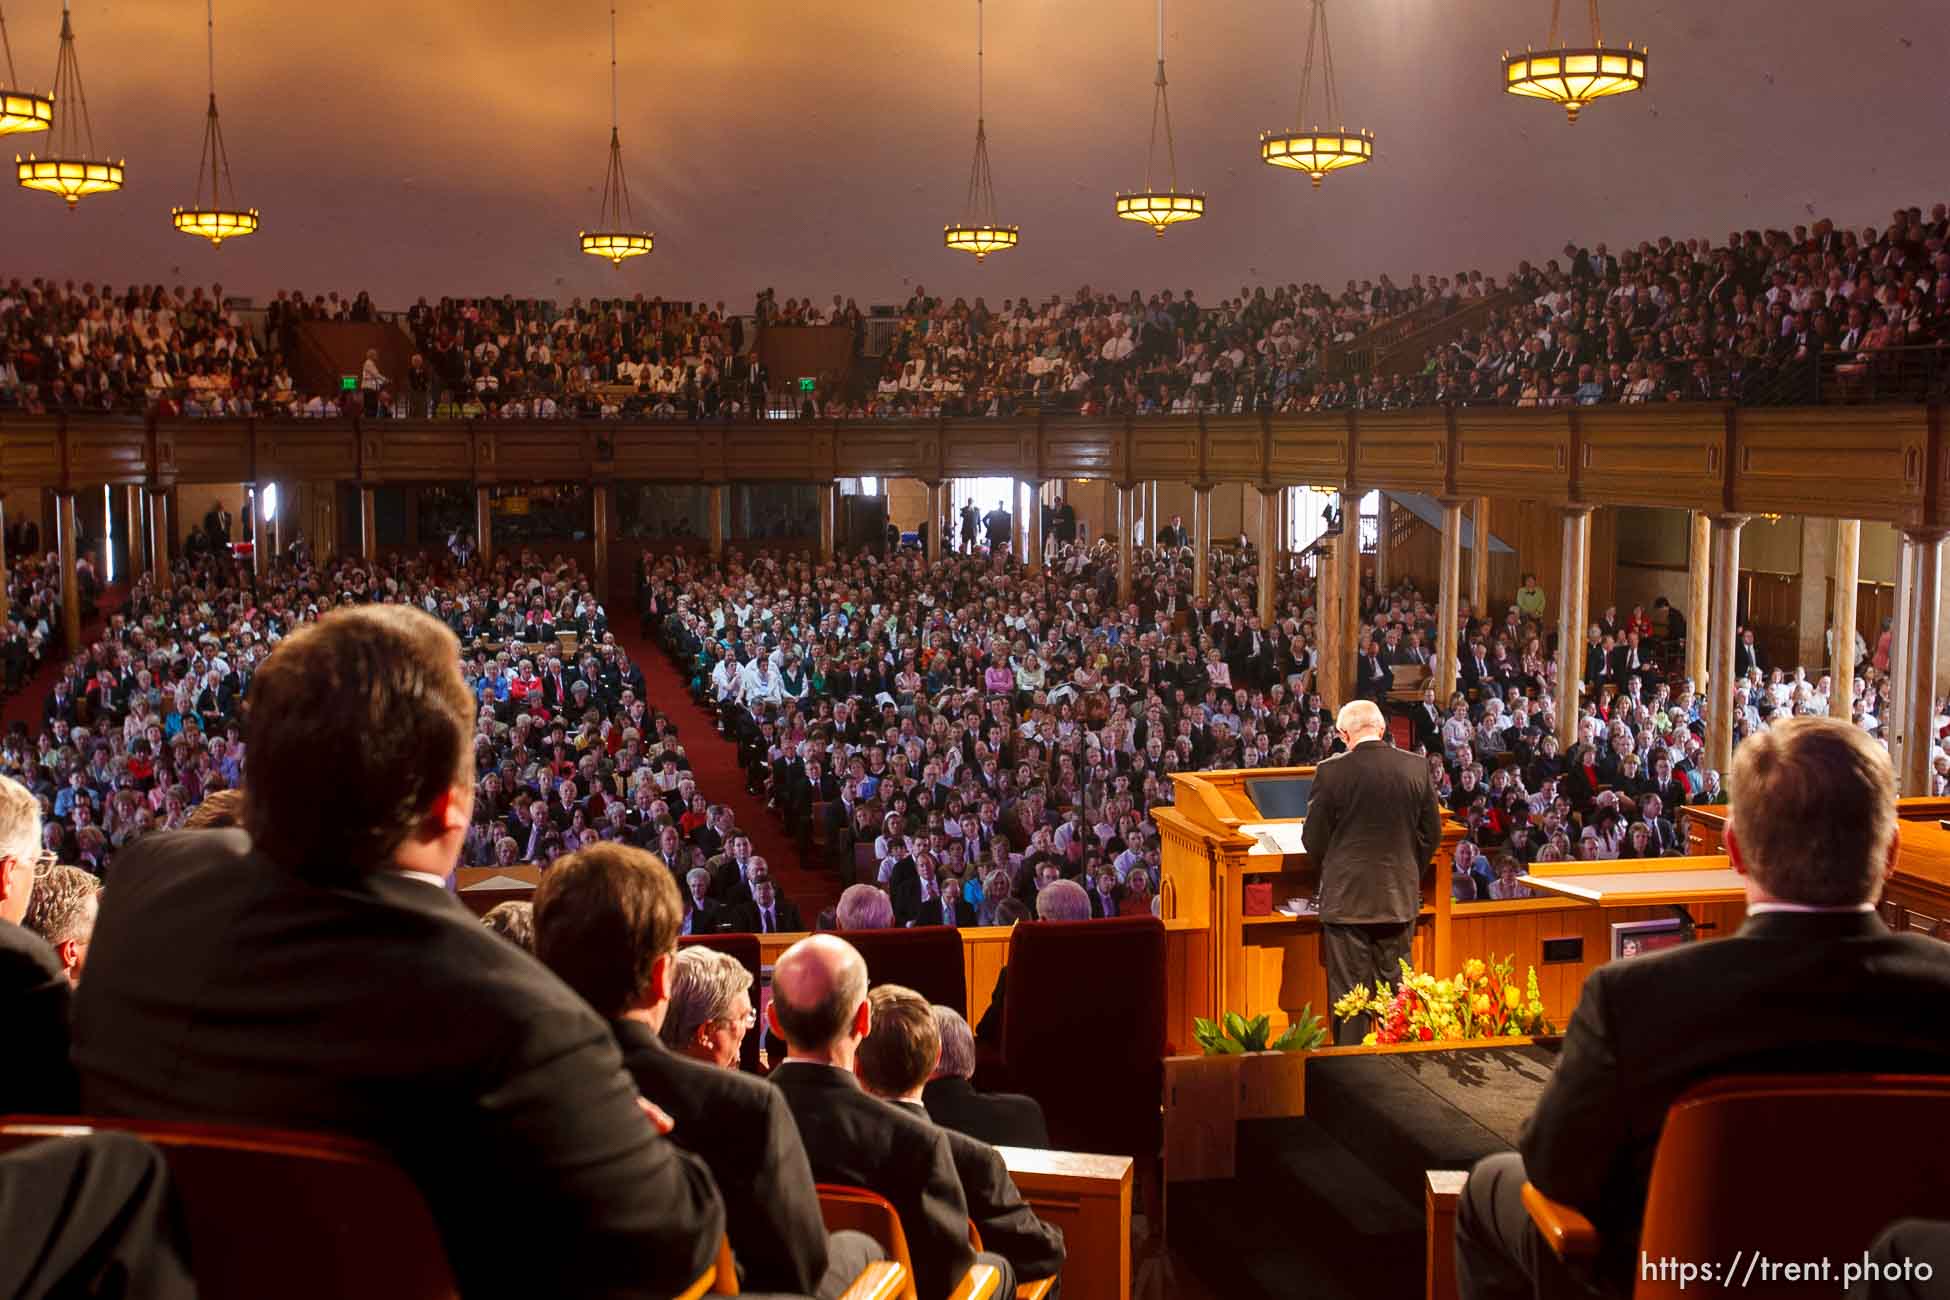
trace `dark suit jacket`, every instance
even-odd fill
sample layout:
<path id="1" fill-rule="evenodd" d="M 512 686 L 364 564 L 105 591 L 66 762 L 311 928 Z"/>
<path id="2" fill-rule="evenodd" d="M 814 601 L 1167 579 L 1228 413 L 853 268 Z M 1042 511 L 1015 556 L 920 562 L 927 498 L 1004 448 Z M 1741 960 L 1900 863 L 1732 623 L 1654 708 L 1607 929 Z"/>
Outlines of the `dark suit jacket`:
<path id="1" fill-rule="evenodd" d="M 217 1121 L 340 1133 L 377 1142 L 389 1150 L 424 1192 L 464 1295 L 667 1295 L 682 1290 L 713 1262 L 725 1217 L 707 1169 L 648 1124 L 607 1024 L 533 958 L 483 929 L 449 891 L 388 871 L 322 884 L 254 854 L 243 831 L 182 831 L 145 838 L 116 858 L 116 894 L 104 895 L 85 987 L 76 999 L 73 1052 L 87 1112 L 172 1121 Z M 520 1206 L 526 1230 L 511 1235 L 485 1206 Z"/>
<path id="2" fill-rule="evenodd" d="M 702 906 L 692 904 L 687 913 L 691 918 L 691 926 L 687 933 L 692 934 L 708 934 L 721 932 L 730 918 L 726 909 L 708 899 Z"/>
<path id="3" fill-rule="evenodd" d="M 979 1232 L 984 1250 L 1007 1259 L 1021 1282 L 1054 1276 L 1060 1271 L 1066 1255 L 1061 1230 L 1042 1221 L 1023 1200 L 1001 1156 L 993 1146 L 952 1129 L 936 1126 L 948 1139 L 955 1167 L 969 1208 L 969 1216 Z M 921 1102 L 895 1103 L 933 1126 L 929 1111 Z"/>
<path id="4" fill-rule="evenodd" d="M 1737 1073 L 1857 1072 L 1950 1074 L 1950 1036 L 1944 1035 L 1940 1008 L 1950 996 L 1950 947 L 1919 935 L 1890 933 L 1872 913 L 1767 913 L 1750 916 L 1735 936 L 1596 968 L 1584 985 L 1555 1070 L 1520 1141 L 1528 1178 L 1549 1196 L 1577 1207 L 1594 1221 L 1606 1244 L 1600 1272 L 1613 1276 L 1637 1259 L 1637 1236 L 1656 1144 L 1669 1106 L 1691 1085 Z"/>
<path id="5" fill-rule="evenodd" d="M 958 1077 L 943 1077 L 930 1080 L 924 1091 L 924 1103 L 932 1119 L 941 1126 L 993 1145 L 1047 1149 L 1050 1144 L 1046 1121 L 1039 1102 L 1024 1094 L 976 1092 L 969 1080 Z"/>
<path id="6" fill-rule="evenodd" d="M 1343 924 L 1412 922 L 1422 903 L 1421 880 L 1440 842 L 1440 818 L 1426 760 L 1375 739 L 1320 763 L 1316 769 L 1302 835 L 1305 849 L 1320 865 L 1319 908 L 1322 922 Z"/>
<path id="7" fill-rule="evenodd" d="M 827 1266 L 827 1237 L 808 1160 L 784 1096 L 758 1077 L 711 1066 L 667 1049 L 647 1024 L 621 1019 L 610 1023 L 627 1068 L 643 1095 L 670 1115 L 675 1125 L 670 1136 L 675 1143 L 703 1159 L 712 1172 L 724 1201 L 727 1230 L 745 1290 L 813 1295 Z"/>
<path id="8" fill-rule="evenodd" d="M 4 1026 L 8 1066 L 0 1071 L 0 1114 L 73 1114 L 78 1104 L 76 1081 L 69 1057 L 70 984 L 58 957 L 44 939 L 18 925 L 0 919 L 0 1026 Z"/>
<path id="9" fill-rule="evenodd" d="M 730 932 L 762 933 L 760 909 L 755 899 L 726 910 L 725 927 Z M 795 903 L 782 897 L 775 897 L 774 909 L 775 927 L 773 932 L 790 933 L 806 929 L 800 910 Z"/>
<path id="10" fill-rule="evenodd" d="M 865 1187 L 890 1200 L 899 1216 L 909 1247 L 919 1294 L 925 1300 L 945 1298 L 975 1260 L 967 1238 L 968 1208 L 945 1131 L 865 1092 L 851 1073 L 830 1066 L 787 1060 L 767 1077 L 783 1093 L 795 1117 L 816 1181 Z"/>

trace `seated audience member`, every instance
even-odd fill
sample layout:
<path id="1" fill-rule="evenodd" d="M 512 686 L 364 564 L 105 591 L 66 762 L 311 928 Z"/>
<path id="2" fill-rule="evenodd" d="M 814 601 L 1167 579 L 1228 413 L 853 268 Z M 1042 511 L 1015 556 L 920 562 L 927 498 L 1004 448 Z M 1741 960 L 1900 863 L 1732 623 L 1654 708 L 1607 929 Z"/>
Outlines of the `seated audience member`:
<path id="1" fill-rule="evenodd" d="M 96 920 L 101 883 L 97 877 L 78 867 L 53 864 L 37 874 L 27 914 L 21 924 L 51 945 L 62 965 L 71 987 L 79 983 Z"/>
<path id="2" fill-rule="evenodd" d="M 1596 1281 L 1629 1293 L 1637 1259 L 1637 1238 L 1655 1149 L 1668 1107 L 1691 1086 L 1725 1075 L 1797 1071 L 1950 1074 L 1950 1047 L 1938 1010 L 1950 993 L 1950 947 L 1920 935 L 1889 933 L 1874 908 L 1898 853 L 1890 759 L 1866 733 L 1840 720 L 1814 716 L 1787 720 L 1748 737 L 1736 751 L 1725 848 L 1746 883 L 1748 917 L 1736 935 L 1599 967 L 1584 984 L 1559 1061 L 1515 1152 L 1488 1157 L 1471 1171 L 1459 1209 L 1456 1246 L 1460 1294 L 1474 1298 L 1555 1295 L 1578 1289 L 1529 1220 L 1519 1196 L 1525 1180 L 1591 1218 L 1603 1240 Z"/>
<path id="3" fill-rule="evenodd" d="M 842 894 L 837 905 L 836 919 L 840 931 L 897 927 L 892 902 L 886 893 L 873 885 L 856 884 L 848 887 Z"/>
<path id="4" fill-rule="evenodd" d="M 724 928 L 736 932 L 759 933 L 799 932 L 806 929 L 797 904 L 778 895 L 776 884 L 768 875 L 751 882 L 751 901 L 730 908 L 728 922 Z"/>
<path id="5" fill-rule="evenodd" d="M 76 1085 L 69 1059 L 71 982 L 65 964 L 45 939 L 21 926 L 35 894 L 42 835 L 39 803 L 26 787 L 0 776 L 0 1026 L 4 1026 L 9 1048 L 6 1068 L 0 1069 L 0 1113 L 70 1114 L 76 1107 Z"/>
<path id="6" fill-rule="evenodd" d="M 1042 1221 L 1022 1199 L 1000 1154 L 990 1144 L 944 1126 L 969 1210 L 985 1250 L 1006 1257 L 1019 1280 L 1030 1281 L 1057 1275 L 1066 1257 L 1061 1231 Z M 899 985 L 882 984 L 869 992 L 872 1027 L 856 1053 L 855 1071 L 868 1092 L 933 1123 L 923 1100 L 924 1087 L 940 1060 L 940 1040 L 933 1011 L 924 997 Z"/>
<path id="7" fill-rule="evenodd" d="M 992 1145 L 1048 1149 L 1050 1143 L 1043 1110 L 1034 1098 L 1022 1094 L 977 1092 L 971 1082 L 977 1063 L 975 1039 L 961 1012 L 938 1004 L 932 1008 L 940 1041 L 940 1056 L 921 1098 L 934 1122 Z"/>
<path id="8" fill-rule="evenodd" d="M 744 1292 L 784 1292 L 832 1300 L 881 1252 L 868 1237 L 845 1233 L 830 1249 L 806 1155 L 784 1097 L 762 1080 L 671 1052 L 660 1035 L 669 1017 L 681 905 L 670 871 L 649 851 L 607 842 L 557 860 L 544 875 L 535 898 L 537 957 L 609 1020 L 629 1071 L 645 1097 L 672 1117 L 671 1140 L 704 1159 L 725 1201 L 727 1230 Z M 709 957 L 730 959 L 706 949 L 692 949 Z"/>
<path id="9" fill-rule="evenodd" d="M 88 1112 L 172 1121 L 216 1121 L 342 1133 L 384 1145 L 424 1193 L 461 1291 L 470 1296 L 620 1296 L 681 1292 L 715 1261 L 724 1215 L 706 1167 L 660 1134 L 670 1121 L 642 1103 L 605 1022 L 552 973 L 479 925 L 445 887 L 472 821 L 474 702 L 460 676 L 456 636 L 430 616 L 404 605 L 372 604 L 336 610 L 283 638 L 250 683 L 245 830 L 190 831 L 141 839 L 118 857 L 75 1010 L 74 1055 Z M 513 1235 L 483 1207 L 521 1205 L 525 1231 Z M 318 773 L 332 773 L 330 797 L 321 797 Z"/>
<path id="10" fill-rule="evenodd" d="M 737 1069 L 744 1038 L 757 1021 L 750 990 L 754 979 L 743 963 L 726 953 L 703 947 L 687 947 L 678 952 L 671 976 L 667 1010 L 659 1030 L 665 1044 L 675 1051 L 723 1069 Z"/>
<path id="11" fill-rule="evenodd" d="M 967 1203 L 944 1129 L 867 1094 L 853 1074 L 857 1049 L 871 1030 L 867 969 L 859 953 L 837 935 L 814 935 L 793 945 L 776 962 L 768 1011 L 771 1028 L 788 1046 L 787 1059 L 768 1077 L 791 1105 L 816 1181 L 863 1187 L 884 1197 L 893 1204 L 906 1235 L 918 1293 L 925 1300 L 946 1298 L 977 1259 L 969 1244 Z M 1015 1284 L 1006 1261 L 984 1254 L 1003 1274 L 997 1295 L 1012 1295 Z"/>
<path id="12" fill-rule="evenodd" d="M 482 916 L 482 923 L 486 928 L 531 955 L 535 950 L 535 939 L 532 903 L 527 901 L 511 901 L 498 904 Z"/>
<path id="13" fill-rule="evenodd" d="M 11 1297 L 124 1296 L 152 1300 L 194 1300 L 198 1292 L 189 1266 L 187 1238 L 164 1157 L 156 1148 L 127 1133 L 103 1132 L 40 1142 L 0 1156 L 0 1222 L 4 1222 L 7 1248 L 0 1251 L 0 1294 Z"/>

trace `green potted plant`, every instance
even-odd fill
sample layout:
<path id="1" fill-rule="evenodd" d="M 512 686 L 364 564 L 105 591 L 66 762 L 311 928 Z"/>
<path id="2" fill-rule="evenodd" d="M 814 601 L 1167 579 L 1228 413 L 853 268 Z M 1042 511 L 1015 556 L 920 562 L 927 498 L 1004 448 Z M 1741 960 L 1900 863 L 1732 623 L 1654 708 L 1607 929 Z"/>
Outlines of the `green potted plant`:
<path id="1" fill-rule="evenodd" d="M 1218 1021 L 1199 1018 L 1195 1020 L 1194 1035 L 1206 1055 L 1240 1055 L 1264 1052 L 1301 1052 L 1325 1046 L 1327 1042 L 1326 1028 L 1309 1004 L 1304 1006 L 1278 1038 L 1269 1043 L 1270 1015 L 1263 1014 L 1248 1020 L 1236 1012 L 1228 1012 Z"/>

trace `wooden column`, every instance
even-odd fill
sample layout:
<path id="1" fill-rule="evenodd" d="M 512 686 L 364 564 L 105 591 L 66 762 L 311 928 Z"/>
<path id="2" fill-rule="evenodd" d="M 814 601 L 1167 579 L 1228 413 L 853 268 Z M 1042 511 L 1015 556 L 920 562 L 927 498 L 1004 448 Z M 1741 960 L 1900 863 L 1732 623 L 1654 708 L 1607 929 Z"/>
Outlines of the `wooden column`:
<path id="1" fill-rule="evenodd" d="M 127 580 L 132 583 L 146 571 L 150 561 L 144 511 L 144 496 L 142 486 L 130 483 L 124 489 L 124 503 L 127 520 L 126 530 L 128 569 Z"/>
<path id="2" fill-rule="evenodd" d="M 1026 523 L 1028 538 L 1028 552 L 1027 563 L 1030 573 L 1040 573 L 1043 569 L 1046 542 L 1042 503 L 1040 498 L 1041 484 L 1039 480 L 1025 479 L 1023 483 L 1027 490 Z"/>
<path id="3" fill-rule="evenodd" d="M 1581 678 L 1584 665 L 1584 638 L 1588 621 L 1591 506 L 1573 505 L 1562 508 L 1562 539 L 1558 626 L 1556 714 L 1560 752 L 1566 755 L 1577 736 Z"/>
<path id="4" fill-rule="evenodd" d="M 1194 484 L 1192 532 L 1194 557 L 1193 562 L 1194 598 L 1208 597 L 1212 536 L 1212 501 L 1213 483 Z"/>
<path id="5" fill-rule="evenodd" d="M 168 592 L 172 587 L 172 561 L 170 499 L 168 490 L 160 488 L 149 488 L 148 493 L 149 500 L 148 523 L 148 551 L 159 591 Z"/>
<path id="6" fill-rule="evenodd" d="M 1459 499 L 1442 498 L 1441 558 L 1439 573 L 1435 686 L 1439 704 L 1446 710 L 1457 688 L 1459 656 L 1459 609 L 1461 593 L 1461 515 L 1463 502 Z M 1349 537 L 1345 513 L 1343 541 Z"/>
<path id="7" fill-rule="evenodd" d="M 1482 619 L 1490 617 L 1489 606 L 1489 497 L 1479 496 L 1474 499 L 1471 511 L 1472 534 L 1471 603 L 1473 618 Z"/>
<path id="8" fill-rule="evenodd" d="M 377 543 L 376 539 L 375 490 L 372 486 L 360 485 L 361 531 L 361 554 L 363 559 L 369 562 L 376 560 Z"/>
<path id="9" fill-rule="evenodd" d="M 1117 592 L 1119 605 L 1128 604 L 1132 599 L 1134 574 L 1133 567 L 1133 534 L 1135 522 L 1135 488 L 1133 484 L 1121 483 L 1115 485 L 1116 499 L 1115 507 L 1118 536 L 1118 563 Z"/>
<path id="10" fill-rule="evenodd" d="M 1931 755 L 1937 699 L 1936 681 L 1941 642 L 1939 638 L 1943 579 L 1942 559 L 1944 539 L 1950 530 L 1937 528 L 1902 532 L 1900 545 L 1909 553 L 1910 597 L 1906 608 L 1898 610 L 1907 646 L 1902 665 L 1902 744 L 1897 788 L 1901 795 L 1919 797 L 1931 794 Z"/>
<path id="11" fill-rule="evenodd" d="M 268 542 L 267 566 L 274 566 L 283 551 L 283 521 L 288 507 L 286 487 L 282 482 L 271 484 L 275 489 L 275 505 L 271 519 L 262 525 L 264 541 Z"/>
<path id="12" fill-rule="evenodd" d="M 1744 515 L 1721 515 L 1712 518 L 1712 558 L 1711 627 L 1712 649 L 1711 686 L 1707 699 L 1706 765 L 1719 772 L 1724 782 L 1730 766 L 1733 746 L 1732 728 L 1736 646 L 1738 638 L 1737 616 L 1740 532 L 1749 517 Z"/>
<path id="13" fill-rule="evenodd" d="M 609 548 L 611 527 L 612 497 L 612 486 L 604 481 L 593 484 L 592 497 L 592 555 L 593 582 L 596 599 L 607 607 L 610 601 L 610 555 Z"/>
<path id="14" fill-rule="evenodd" d="M 832 559 L 835 550 L 839 488 L 837 482 L 828 482 L 819 489 L 819 552 L 822 559 Z"/>
<path id="15" fill-rule="evenodd" d="M 248 521 L 252 546 L 250 567 L 253 578 L 261 578 L 265 571 L 265 530 L 263 518 L 262 484 L 252 484 L 245 495 L 245 507 L 250 515 Z"/>
<path id="16" fill-rule="evenodd" d="M 943 485 L 937 482 L 925 482 L 928 516 L 928 525 L 925 558 L 931 563 L 939 560 L 942 552 L 942 535 L 944 530 Z"/>
<path id="17" fill-rule="evenodd" d="M 1315 664 L 1313 688 L 1320 695 L 1324 706 L 1334 712 L 1347 701 L 1345 667 L 1353 659 L 1344 644 L 1345 630 L 1339 586 L 1342 574 L 1338 556 L 1345 543 L 1345 537 L 1322 538 L 1320 547 L 1315 553 Z"/>
<path id="18" fill-rule="evenodd" d="M 492 512 L 489 486 L 477 485 L 475 491 L 476 519 L 476 542 L 479 559 L 484 569 L 493 566 Z"/>
<path id="19" fill-rule="evenodd" d="M 1841 519 L 1836 521 L 1836 538 L 1833 568 L 1833 640 L 1830 705 L 1831 716 L 1846 720 L 1851 717 L 1855 662 L 1854 643 L 1858 596 L 1861 524 L 1859 520 Z"/>
<path id="20" fill-rule="evenodd" d="M 1375 585 L 1378 595 L 1385 597 L 1388 590 L 1390 578 L 1391 521 L 1394 504 L 1385 492 L 1379 496 L 1377 520 L 1377 548 L 1375 554 Z"/>
<path id="21" fill-rule="evenodd" d="M 1261 489 L 1261 513 L 1258 546 L 1259 555 L 1257 612 L 1263 629 L 1270 627 L 1275 617 L 1279 563 L 1279 538 L 1278 515 L 1279 489 Z"/>
<path id="22" fill-rule="evenodd" d="M 1687 643 L 1685 649 L 1685 674 L 1692 681 L 1697 692 L 1703 693 L 1709 684 L 1710 604 L 1711 522 L 1706 512 L 1692 511 L 1689 516 L 1688 597 L 1686 615 L 1689 621 Z M 1582 640 L 1584 630 L 1580 627 L 1578 636 Z"/>
<path id="23" fill-rule="evenodd" d="M 1011 480 L 1012 484 L 1008 506 L 1011 519 L 1009 544 L 1011 557 L 1019 559 L 1024 558 L 1027 548 L 1027 521 L 1028 511 L 1025 507 L 1021 480 Z M 1133 509 L 1135 513 L 1135 492 Z"/>
<path id="24" fill-rule="evenodd" d="M 59 491 L 55 494 L 57 518 L 62 627 L 67 655 L 73 655 L 80 650 L 80 607 L 77 577 L 77 525 L 74 492 Z"/>
<path id="25" fill-rule="evenodd" d="M 1335 612 L 1339 622 L 1341 651 L 1338 668 L 1344 693 L 1340 704 L 1352 698 L 1352 686 L 1357 680 L 1356 661 L 1361 651 L 1361 557 L 1359 533 L 1359 509 L 1361 494 L 1357 492 L 1341 492 L 1339 506 L 1343 523 L 1343 533 L 1334 550 L 1336 602 Z"/>
<path id="26" fill-rule="evenodd" d="M 723 556 L 725 542 L 724 487 L 720 484 L 711 484 L 708 490 L 709 536 L 709 553 L 713 559 L 719 559 Z"/>

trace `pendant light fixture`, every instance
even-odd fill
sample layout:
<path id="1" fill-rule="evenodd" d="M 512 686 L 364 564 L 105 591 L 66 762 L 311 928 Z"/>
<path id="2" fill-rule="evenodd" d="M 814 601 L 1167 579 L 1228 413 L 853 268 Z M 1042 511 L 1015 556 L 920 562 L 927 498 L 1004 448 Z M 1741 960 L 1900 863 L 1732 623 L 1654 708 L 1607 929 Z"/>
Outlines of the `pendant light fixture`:
<path id="1" fill-rule="evenodd" d="M 1592 45 L 1587 48 L 1569 48 L 1558 45 L 1561 0 L 1552 0 L 1551 20 L 1546 49 L 1514 55 L 1504 51 L 1504 78 L 1506 93 L 1556 102 L 1564 106 L 1569 123 L 1575 123 L 1583 106 L 1596 99 L 1642 90 L 1647 70 L 1646 50 L 1628 43 L 1622 51 L 1604 48 L 1596 0 L 1588 0 Z"/>
<path id="2" fill-rule="evenodd" d="M 1316 189 L 1328 172 L 1367 163 L 1373 158 L 1373 132 L 1346 130 L 1336 84 L 1325 12 L 1326 0 L 1312 0 L 1313 11 L 1303 72 L 1296 130 L 1288 133 L 1265 132 L 1260 137 L 1261 156 L 1264 163 L 1307 173 Z M 1305 127 L 1317 53 L 1320 61 L 1323 84 L 1323 108 L 1330 127 L 1321 127 L 1318 117 L 1311 129 Z"/>
<path id="3" fill-rule="evenodd" d="M 171 209 L 172 224 L 178 231 L 209 240 L 214 248 L 220 248 L 224 240 L 256 232 L 259 227 L 259 212 L 256 208 L 245 209 L 237 206 L 214 93 L 214 0 L 206 0 L 209 94 L 205 133 L 192 207 Z M 210 182 L 210 207 L 203 206 L 204 182 L 206 172 Z"/>
<path id="4" fill-rule="evenodd" d="M 1150 225 L 1161 239 L 1169 225 L 1198 219 L 1206 213 L 1206 197 L 1203 193 L 1182 192 L 1178 188 L 1165 68 L 1165 0 L 1158 0 L 1157 56 L 1152 125 L 1144 191 L 1115 194 L 1115 212 L 1118 217 Z M 1170 189 L 1156 190 L 1152 183 L 1160 119 L 1163 123 L 1170 173 Z"/>
<path id="5" fill-rule="evenodd" d="M 654 246 L 654 235 L 636 229 L 620 149 L 616 24 L 616 11 L 613 3 L 610 9 L 612 115 L 612 130 L 598 230 L 579 232 L 581 250 L 587 254 L 607 258 L 618 267 L 624 259 L 649 254 Z"/>
<path id="6" fill-rule="evenodd" d="M 38 132 L 48 130 L 53 120 L 53 98 L 22 89 L 15 68 L 6 29 L 4 11 L 0 9 L 0 51 L 4 51 L 7 79 L 0 87 L 0 135 Z"/>
<path id="7" fill-rule="evenodd" d="M 943 227 L 946 248 L 972 253 L 979 264 L 991 253 L 1015 247 L 1019 239 L 1019 227 L 1000 225 L 995 218 L 995 205 L 985 129 L 983 0 L 977 0 L 978 20 L 977 62 L 978 68 L 978 126 L 963 222 Z"/>
<path id="8" fill-rule="evenodd" d="M 53 146 L 47 157 L 31 154 L 16 158 L 18 183 L 24 187 L 60 195 L 72 210 L 83 196 L 120 190 L 125 181 L 125 162 L 94 157 L 92 129 L 76 56 L 68 0 L 63 0 L 61 36 L 52 100 L 62 105 L 58 121 L 54 123 L 50 142 Z"/>

